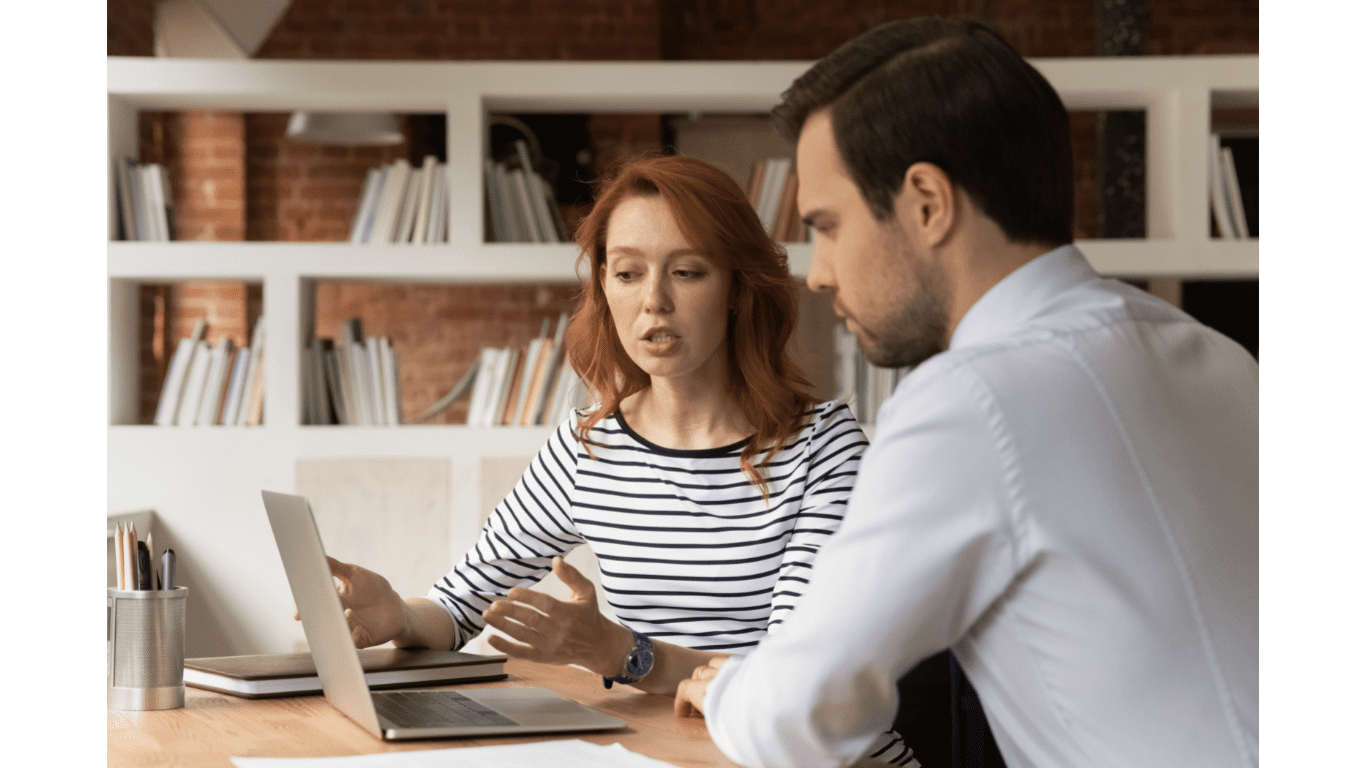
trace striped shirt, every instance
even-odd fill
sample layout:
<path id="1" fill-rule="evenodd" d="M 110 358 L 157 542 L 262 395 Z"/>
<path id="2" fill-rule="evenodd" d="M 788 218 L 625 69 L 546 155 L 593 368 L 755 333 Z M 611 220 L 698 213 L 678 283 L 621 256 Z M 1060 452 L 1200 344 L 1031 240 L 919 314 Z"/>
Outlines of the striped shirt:
<path id="1" fill-rule="evenodd" d="M 511 493 L 492 511 L 477 544 L 427 595 L 449 612 L 457 628 L 457 649 L 478 635 L 484 625 L 482 613 L 492 601 L 518 586 L 529 587 L 550 572 L 552 559 L 587 543 L 598 559 L 603 590 L 620 623 L 643 634 L 682 647 L 745 655 L 786 617 L 805 591 L 815 553 L 841 524 L 867 440 L 846 405 L 826 401 L 803 415 L 803 427 L 769 460 L 762 450 L 755 462 L 768 485 L 768 501 L 743 472 L 739 457 L 747 440 L 714 449 L 680 450 L 655 445 L 634 432 L 619 415 L 603 419 L 590 430 L 592 456 L 574 436 L 578 413 L 562 423 L 533 460 Z M 881 735 L 871 751 L 879 761 L 918 766 L 899 737 L 890 731 Z"/>
<path id="2" fill-rule="evenodd" d="M 815 406 L 804 416 L 804 426 L 772 459 L 755 458 L 770 491 L 767 502 L 741 469 L 739 458 L 746 441 L 713 449 L 679 450 L 654 445 L 634 432 L 619 415 L 601 420 L 590 432 L 592 455 L 573 436 L 577 414 L 564 422 L 535 457 L 511 493 L 492 512 L 475 547 L 428 594 L 452 615 L 459 633 L 456 648 L 475 637 L 483 627 L 482 613 L 492 600 L 519 586 L 533 585 L 550 570 L 551 560 L 587 542 L 598 559 L 604 593 L 620 623 L 658 640 L 695 649 L 744 654 L 787 615 L 805 589 L 811 564 L 820 546 L 839 527 L 867 441 L 846 406 L 831 402 Z"/>

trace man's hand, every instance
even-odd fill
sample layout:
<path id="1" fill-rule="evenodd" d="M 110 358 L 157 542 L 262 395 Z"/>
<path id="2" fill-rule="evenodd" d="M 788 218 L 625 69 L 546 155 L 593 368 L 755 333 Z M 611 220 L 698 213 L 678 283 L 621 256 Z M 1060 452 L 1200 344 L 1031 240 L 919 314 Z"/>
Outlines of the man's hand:
<path id="1" fill-rule="evenodd" d="M 679 717 L 704 717 L 703 703 L 707 688 L 711 680 L 715 678 L 720 668 L 731 657 L 715 657 L 707 664 L 696 667 L 690 679 L 682 680 L 677 687 L 675 702 L 675 715 Z"/>
<path id="2" fill-rule="evenodd" d="M 606 618 L 599 612 L 595 587 L 591 581 L 561 558 L 555 557 L 552 563 L 553 572 L 570 589 L 572 596 L 568 601 L 561 601 L 543 593 L 519 587 L 510 590 L 507 600 L 493 603 L 483 614 L 488 624 L 505 633 L 516 642 L 491 634 L 487 641 L 495 649 L 511 657 L 552 664 L 577 664 L 605 676 L 616 675 L 630 648 L 631 638 L 629 631 Z"/>
<path id="3" fill-rule="evenodd" d="M 332 575 L 340 582 L 338 591 L 355 645 L 360 649 L 381 644 L 397 638 L 408 626 L 404 602 L 383 576 L 361 567 L 343 562 L 327 556 Z M 300 620 L 297 611 L 294 618 Z"/>

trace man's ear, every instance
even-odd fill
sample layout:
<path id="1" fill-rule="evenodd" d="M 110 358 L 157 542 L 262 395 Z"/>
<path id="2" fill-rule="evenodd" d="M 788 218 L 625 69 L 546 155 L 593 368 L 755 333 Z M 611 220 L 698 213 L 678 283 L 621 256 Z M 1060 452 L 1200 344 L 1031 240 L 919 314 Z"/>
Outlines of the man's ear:
<path id="1" fill-rule="evenodd" d="M 917 232 L 927 245 L 934 246 L 939 244 L 947 237 L 953 226 L 957 211 L 953 184 L 945 172 L 937 165 L 927 162 L 917 162 L 907 168 L 903 178 L 903 186 L 894 203 L 898 219 L 911 231 Z"/>

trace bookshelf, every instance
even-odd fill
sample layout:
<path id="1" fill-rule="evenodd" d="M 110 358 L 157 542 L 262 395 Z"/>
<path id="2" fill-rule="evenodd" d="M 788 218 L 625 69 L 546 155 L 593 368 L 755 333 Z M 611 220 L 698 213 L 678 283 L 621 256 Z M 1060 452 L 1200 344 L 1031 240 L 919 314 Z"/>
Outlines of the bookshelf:
<path id="1" fill-rule="evenodd" d="M 214 109 L 244 111 L 389 111 L 446 115 L 450 242 L 422 246 L 327 243 L 115 242 L 112 192 L 107 267 L 109 290 L 109 509 L 156 509 L 189 563 L 229 561 L 251 551 L 267 558 L 275 550 L 260 509 L 259 489 L 293 490 L 297 459 L 363 457 L 444 457 L 450 462 L 452 560 L 478 535 L 480 460 L 491 457 L 532 456 L 551 427 L 480 428 L 422 425 L 382 428 L 301 425 L 301 353 L 310 322 L 313 281 L 326 278 L 463 283 L 575 283 L 573 244 L 484 243 L 482 175 L 488 113 L 573 113 L 762 114 L 807 66 L 806 62 L 380 62 L 222 61 L 109 57 L 107 70 L 110 160 L 137 152 L 137 112 L 144 110 Z M 1258 56 L 1033 59 L 1073 110 L 1140 109 L 1147 113 L 1147 239 L 1079 241 L 1099 272 L 1120 277 L 1247 278 L 1258 274 L 1258 242 L 1210 238 L 1205 154 L 1213 109 L 1258 105 Z M 266 328 L 264 425 L 251 428 L 161 428 L 136 425 L 138 402 L 137 293 L 139 284 L 194 278 L 238 279 L 262 285 Z M 289 617 L 288 596 L 277 596 L 273 558 L 270 566 L 257 569 L 203 569 L 193 585 L 211 610 L 199 640 L 190 638 L 192 655 L 288 650 L 293 626 L 248 620 L 262 610 Z M 789 246 L 793 271 L 803 276 L 810 262 L 810 244 Z"/>

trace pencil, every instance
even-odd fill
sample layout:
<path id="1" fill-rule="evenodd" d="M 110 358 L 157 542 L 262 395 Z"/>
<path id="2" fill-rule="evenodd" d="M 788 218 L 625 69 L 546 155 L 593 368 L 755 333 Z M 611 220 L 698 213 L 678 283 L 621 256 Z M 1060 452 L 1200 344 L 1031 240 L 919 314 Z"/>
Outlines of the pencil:
<path id="1" fill-rule="evenodd" d="M 127 525 L 125 536 L 125 587 L 130 590 L 137 590 L 136 568 L 137 536 L 135 525 L 130 521 Z"/>

